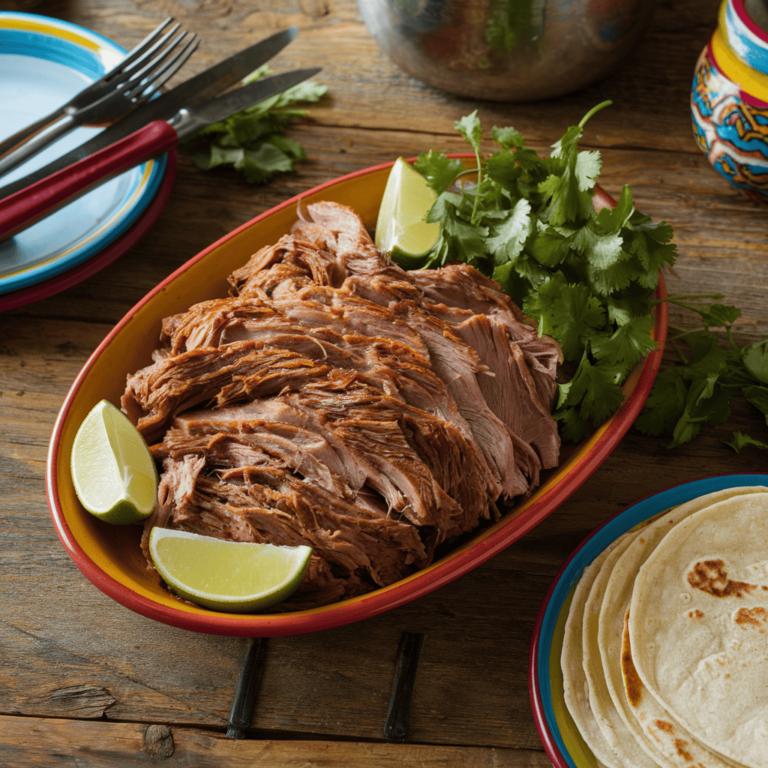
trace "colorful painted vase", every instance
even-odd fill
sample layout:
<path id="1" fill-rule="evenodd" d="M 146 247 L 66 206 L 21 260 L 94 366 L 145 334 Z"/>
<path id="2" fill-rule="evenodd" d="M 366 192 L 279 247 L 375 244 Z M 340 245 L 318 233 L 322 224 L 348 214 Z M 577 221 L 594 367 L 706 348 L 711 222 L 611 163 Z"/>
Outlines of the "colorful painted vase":
<path id="1" fill-rule="evenodd" d="M 735 187 L 743 191 L 752 199 L 768 203 L 768 12 L 762 0 L 724 0 L 720 10 L 718 27 L 698 60 L 693 81 L 691 107 L 694 131 L 697 142 L 713 167 Z"/>

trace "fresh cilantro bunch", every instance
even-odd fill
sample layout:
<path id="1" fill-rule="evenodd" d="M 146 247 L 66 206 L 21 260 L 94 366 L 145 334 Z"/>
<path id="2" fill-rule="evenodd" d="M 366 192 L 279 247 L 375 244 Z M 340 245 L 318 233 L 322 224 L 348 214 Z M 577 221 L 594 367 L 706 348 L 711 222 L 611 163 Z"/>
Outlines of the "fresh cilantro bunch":
<path id="1" fill-rule="evenodd" d="M 207 126 L 183 144 L 196 166 L 204 171 L 223 166 L 231 166 L 243 173 L 248 183 L 264 183 L 276 174 L 293 171 L 295 162 L 306 157 L 305 150 L 296 142 L 282 135 L 290 121 L 306 116 L 306 111 L 295 104 L 302 102 L 317 102 L 327 91 L 327 87 L 312 81 L 305 81 L 259 103 L 235 114 L 225 120 Z M 243 82 L 250 82 L 271 73 L 266 64 L 247 77 Z"/>
<path id="2" fill-rule="evenodd" d="M 708 299 L 720 300 L 722 295 L 692 297 L 670 297 L 670 302 L 698 314 L 701 319 L 700 326 L 691 330 L 683 330 L 671 340 L 679 357 L 679 363 L 658 373 L 652 392 L 634 426 L 640 431 L 652 435 L 671 434 L 670 448 L 689 442 L 699 433 L 703 426 L 717 426 L 730 416 L 730 404 L 733 398 L 742 396 L 762 413 L 768 424 L 768 339 L 741 347 L 733 340 L 732 325 L 742 315 L 738 308 L 717 303 L 708 303 Z M 738 452 L 747 445 L 768 450 L 768 444 L 741 432 L 735 432 L 730 440 L 722 440 Z M 727 346 L 722 346 L 714 329 L 723 328 L 727 338 Z"/>
<path id="3" fill-rule="evenodd" d="M 593 201 L 594 187 L 602 165 L 599 152 L 577 149 L 587 120 L 610 101 L 592 109 L 577 126 L 570 127 L 545 159 L 526 146 L 522 135 L 513 128 L 493 128 L 492 135 L 499 149 L 487 157 L 481 151 L 482 127 L 476 111 L 454 124 L 475 152 L 476 167 L 466 171 L 461 161 L 433 151 L 419 156 L 415 166 L 439 195 L 426 220 L 441 223 L 441 236 L 428 256 L 426 267 L 439 267 L 454 261 L 467 262 L 497 281 L 538 325 L 540 333 L 553 336 L 562 347 L 568 380 L 560 384 L 555 415 L 564 438 L 578 442 L 616 411 L 624 399 L 621 387 L 632 367 L 656 345 L 652 337 L 654 298 L 660 268 L 674 264 L 676 253 L 669 224 L 655 223 L 635 209 L 629 187 L 625 186 L 615 208 L 596 211 Z M 466 174 L 474 175 L 474 183 L 465 181 Z"/>

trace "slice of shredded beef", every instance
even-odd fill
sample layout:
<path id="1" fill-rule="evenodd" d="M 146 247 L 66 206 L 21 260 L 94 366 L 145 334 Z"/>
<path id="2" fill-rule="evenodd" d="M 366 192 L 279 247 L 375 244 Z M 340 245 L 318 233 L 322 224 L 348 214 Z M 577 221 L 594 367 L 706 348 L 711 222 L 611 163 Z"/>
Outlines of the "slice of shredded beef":
<path id="1" fill-rule="evenodd" d="M 314 548 L 305 582 L 291 600 L 273 610 L 298 610 L 357 595 L 394 582 L 429 563 L 438 544 L 473 530 L 483 521 L 499 519 L 499 505 L 529 494 L 539 481 L 539 469 L 556 465 L 560 443 L 551 413 L 560 348 L 543 336 L 496 285 L 466 264 L 407 273 L 378 252 L 360 219 L 350 208 L 326 202 L 308 205 L 290 234 L 260 251 L 230 276 L 230 297 L 203 302 L 164 320 L 153 363 L 129 377 L 121 406 L 152 445 L 153 456 L 163 465 L 157 510 L 146 524 L 142 545 L 146 556 L 150 527 L 160 525 L 235 540 Z"/>

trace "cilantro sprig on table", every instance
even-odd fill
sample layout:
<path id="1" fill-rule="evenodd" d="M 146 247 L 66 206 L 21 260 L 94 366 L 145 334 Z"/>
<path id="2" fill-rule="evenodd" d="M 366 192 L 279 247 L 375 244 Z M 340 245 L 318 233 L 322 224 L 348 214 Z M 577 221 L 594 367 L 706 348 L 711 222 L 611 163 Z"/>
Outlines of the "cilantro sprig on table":
<path id="1" fill-rule="evenodd" d="M 556 338 L 562 348 L 569 380 L 559 384 L 555 415 L 564 438 L 578 442 L 617 410 L 623 400 L 621 386 L 636 363 L 656 346 L 651 334 L 653 326 L 654 293 L 660 268 L 675 263 L 676 253 L 669 224 L 655 223 L 635 209 L 629 187 L 624 187 L 615 209 L 594 210 L 593 191 L 601 166 L 600 153 L 577 149 L 587 120 L 608 102 L 597 106 L 553 146 L 550 158 L 541 158 L 514 128 L 493 128 L 492 135 L 499 148 L 487 158 L 481 151 L 482 127 L 476 111 L 454 124 L 474 151 L 477 167 L 466 171 L 461 161 L 433 151 L 419 156 L 415 166 L 439 195 L 426 220 L 441 223 L 441 235 L 424 266 L 437 267 L 463 260 L 494 278 L 537 324 L 540 332 Z M 471 172 L 475 183 L 464 183 L 464 177 Z"/>
<path id="2" fill-rule="evenodd" d="M 719 303 L 720 295 L 670 297 L 669 301 L 701 316 L 700 326 L 690 330 L 676 329 L 679 333 L 670 339 L 678 354 L 679 362 L 659 373 L 645 407 L 635 423 L 637 430 L 652 435 L 671 434 L 670 448 L 681 445 L 695 438 L 704 426 L 718 426 L 730 416 L 732 398 L 743 397 L 763 415 L 768 423 L 768 339 L 740 347 L 733 338 L 733 324 L 741 315 L 739 308 Z M 768 450 L 768 444 L 742 432 L 735 432 L 730 440 L 722 440 L 738 452 L 747 445 Z M 728 343 L 721 344 L 721 335 L 714 329 L 722 329 Z"/>
<path id="3" fill-rule="evenodd" d="M 316 102 L 327 92 L 327 87 L 312 81 L 305 81 L 259 103 L 237 113 L 224 120 L 205 127 L 183 145 L 196 166 L 203 170 L 229 166 L 243 173 L 248 183 L 264 183 L 277 174 L 292 171 L 296 161 L 304 159 L 306 154 L 302 146 L 282 134 L 290 122 L 305 116 L 307 112 L 296 104 Z M 244 82 L 250 82 L 271 73 L 269 67 L 264 65 L 246 78 Z"/>

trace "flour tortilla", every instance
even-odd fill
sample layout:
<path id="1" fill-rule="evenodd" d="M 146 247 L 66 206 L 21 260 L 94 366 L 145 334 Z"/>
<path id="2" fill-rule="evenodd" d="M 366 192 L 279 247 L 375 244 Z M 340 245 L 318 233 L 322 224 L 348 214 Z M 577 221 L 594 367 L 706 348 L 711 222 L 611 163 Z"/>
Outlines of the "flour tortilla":
<path id="1" fill-rule="evenodd" d="M 603 672 L 597 637 L 599 614 L 605 587 L 616 562 L 639 533 L 634 530 L 621 539 L 605 559 L 591 587 L 585 604 L 582 631 L 583 669 L 587 680 L 589 704 L 595 720 L 607 743 L 618 757 L 621 768 L 658 768 L 657 763 L 648 756 L 630 730 L 626 726 L 611 699 Z"/>
<path id="2" fill-rule="evenodd" d="M 637 574 L 629 611 L 628 630 L 633 664 L 643 685 L 682 727 L 701 743 L 727 760 L 752 768 L 768 768 L 768 493 L 754 493 L 729 499 L 704 508 L 677 524 L 658 545 Z"/>
<path id="3" fill-rule="evenodd" d="M 625 768 L 619 761 L 619 757 L 606 740 L 598 726 L 590 706 L 587 682 L 583 667 L 583 656 L 582 635 L 584 607 L 592 585 L 603 563 L 610 553 L 624 537 L 620 537 L 612 542 L 594 561 L 585 568 L 574 591 L 565 627 L 561 658 L 565 704 L 581 735 L 602 768 Z"/>
<path id="4" fill-rule="evenodd" d="M 629 611 L 627 611 L 622 638 L 622 652 L 621 661 L 626 697 L 633 703 L 632 712 L 644 736 L 664 758 L 666 762 L 689 768 L 693 765 L 697 768 L 729 768 L 735 764 L 727 761 L 696 741 L 659 703 L 644 687 L 632 662 L 628 619 Z"/>
<path id="5" fill-rule="evenodd" d="M 630 647 L 629 637 L 624 637 L 624 628 L 637 572 L 666 535 L 681 521 L 714 504 L 733 497 L 753 493 L 768 492 L 766 487 L 739 487 L 714 492 L 680 505 L 658 518 L 640 531 L 616 562 L 608 580 L 600 609 L 598 635 L 598 644 L 608 692 L 625 724 L 651 758 L 665 768 L 689 768 L 691 764 L 701 768 L 729 768 L 725 762 L 706 748 L 696 743 L 656 700 L 643 690 L 641 681 L 633 677 L 634 668 L 624 658 L 624 651 Z"/>

